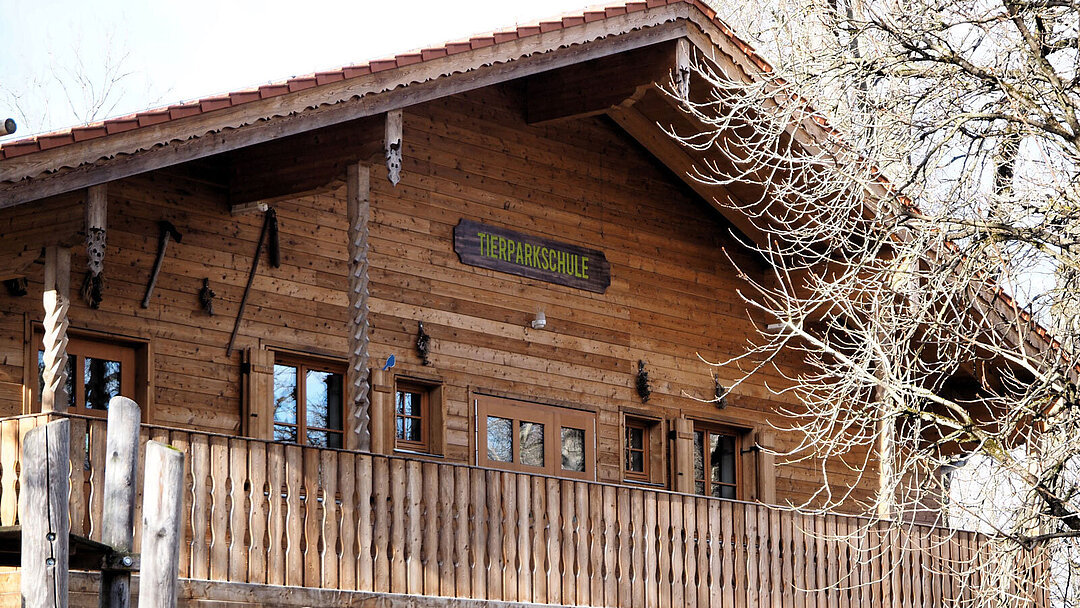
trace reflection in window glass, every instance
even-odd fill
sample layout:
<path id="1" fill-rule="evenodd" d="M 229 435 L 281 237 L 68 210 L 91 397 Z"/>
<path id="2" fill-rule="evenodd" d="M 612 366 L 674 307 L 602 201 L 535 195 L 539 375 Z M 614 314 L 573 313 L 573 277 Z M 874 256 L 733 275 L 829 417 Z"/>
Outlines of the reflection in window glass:
<path id="1" fill-rule="evenodd" d="M 712 469 L 711 473 L 712 489 L 712 496 L 724 498 L 735 498 L 735 471 L 736 467 L 734 437 L 726 435 L 721 435 L 710 433 L 710 446 Z"/>
<path id="2" fill-rule="evenodd" d="M 396 438 L 400 440 L 419 443 L 423 441 L 422 414 L 422 403 L 423 395 L 416 392 L 399 390 L 396 394 Z"/>
<path id="3" fill-rule="evenodd" d="M 694 431 L 694 467 L 695 493 L 700 495 L 705 493 L 705 488 L 704 441 L 703 432 L 699 431 Z"/>
<path id="4" fill-rule="evenodd" d="M 84 368 L 85 406 L 91 409 L 106 410 L 108 403 L 111 398 L 120 394 L 121 380 L 121 362 L 98 358 L 84 357 Z"/>
<path id="5" fill-rule="evenodd" d="M 512 439 L 512 420 L 493 416 L 487 416 L 487 441 L 488 459 L 500 462 L 513 462 Z"/>
<path id="6" fill-rule="evenodd" d="M 532 466 L 543 467 L 545 463 L 544 454 L 544 424 L 540 423 L 520 421 L 520 464 Z"/>
<path id="7" fill-rule="evenodd" d="M 305 392 L 306 422 L 309 429 L 316 426 L 315 430 L 308 430 L 308 443 L 315 446 L 338 448 L 342 447 L 342 434 L 338 432 L 327 433 L 324 429 L 342 429 L 343 379 L 341 374 L 324 371 L 308 370 L 306 374 Z"/>
<path id="8" fill-rule="evenodd" d="M 274 369 L 274 405 L 275 439 L 295 442 L 297 431 L 294 426 L 297 422 L 297 370 L 294 366 L 275 364 Z M 283 428 L 283 424 L 294 428 Z"/>
<path id="9" fill-rule="evenodd" d="M 645 429 L 641 427 L 626 425 L 626 441 L 625 470 L 634 473 L 644 473 L 645 469 L 645 448 L 644 441 Z"/>
<path id="10" fill-rule="evenodd" d="M 585 472 L 585 433 L 584 429 L 561 427 L 561 447 L 562 469 L 569 471 Z"/>

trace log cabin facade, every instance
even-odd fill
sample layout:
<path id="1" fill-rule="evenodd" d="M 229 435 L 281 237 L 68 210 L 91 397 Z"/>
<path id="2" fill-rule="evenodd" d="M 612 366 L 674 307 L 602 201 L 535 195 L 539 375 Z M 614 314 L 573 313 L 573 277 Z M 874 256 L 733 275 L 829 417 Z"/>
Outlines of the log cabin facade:
<path id="1" fill-rule="evenodd" d="M 761 323 L 742 304 L 731 256 L 743 271 L 769 269 L 737 242 L 762 236 L 721 202 L 747 192 L 701 185 L 686 174 L 702 157 L 679 147 L 659 126 L 692 127 L 660 88 L 678 80 L 691 53 L 732 71 L 754 72 L 765 65 L 700 2 L 649 0 L 555 21 L 0 146 L 0 316 L 1 524 L 17 523 L 18 440 L 41 418 L 51 340 L 62 326 L 71 373 L 52 412 L 73 420 L 72 532 L 100 536 L 103 413 L 109 397 L 122 393 L 142 405 L 143 436 L 171 441 L 188 456 L 185 541 L 181 547 L 182 605 L 225 600 L 244 605 L 468 605 L 509 602 L 579 605 L 870 605 L 936 605 L 971 591 L 948 567 L 978 555 L 975 536 L 928 527 L 908 540 L 937 548 L 924 556 L 866 536 L 853 545 L 812 535 L 858 530 L 857 518 L 792 514 L 761 505 L 805 503 L 824 480 L 814 461 L 779 465 L 763 447 L 784 450 L 794 440 L 770 429 L 797 402 L 776 395 L 784 377 L 764 375 L 728 394 L 729 379 L 708 364 L 739 351 Z M 830 471 L 835 483 L 861 483 L 854 498 L 874 492 L 875 472 Z M 72 577 L 72 601 L 96 594 L 91 576 Z M 70 306 L 42 306 L 67 281 Z M 788 373 L 800 369 L 795 354 L 777 363 Z"/>

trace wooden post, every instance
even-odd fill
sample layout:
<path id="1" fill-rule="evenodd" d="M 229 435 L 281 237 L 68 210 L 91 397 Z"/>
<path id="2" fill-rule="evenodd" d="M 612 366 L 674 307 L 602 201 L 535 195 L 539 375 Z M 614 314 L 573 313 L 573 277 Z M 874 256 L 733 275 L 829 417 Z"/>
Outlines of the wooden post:
<path id="1" fill-rule="evenodd" d="M 67 392 L 67 329 L 69 324 L 68 313 L 70 305 L 69 295 L 70 271 L 70 249 L 52 246 L 46 249 L 43 302 L 45 311 L 44 326 L 44 389 L 42 393 L 42 413 L 67 411 L 70 396 Z"/>
<path id="2" fill-rule="evenodd" d="M 396 186 L 400 179 L 403 155 L 402 147 L 403 135 L 403 114 L 401 109 L 390 111 L 386 115 L 384 147 L 389 181 Z"/>
<path id="3" fill-rule="evenodd" d="M 140 415 L 140 408 L 134 401 L 120 396 L 111 398 L 108 407 L 105 472 L 104 479 L 104 505 L 102 521 L 102 542 L 111 546 L 115 551 L 128 552 L 133 551 L 133 540 Z M 130 603 L 130 571 L 119 571 L 103 570 L 99 594 L 99 608 L 126 608 Z"/>
<path id="4" fill-rule="evenodd" d="M 895 515 L 895 451 L 894 440 L 895 424 L 884 407 L 885 391 L 880 385 L 875 390 L 877 398 L 882 408 L 878 425 L 877 449 L 879 462 L 878 505 L 877 506 L 878 516 L 883 519 L 892 519 Z"/>
<path id="5" fill-rule="evenodd" d="M 350 392 L 349 401 L 352 405 L 352 419 L 354 449 L 369 451 L 371 447 L 371 419 L 369 375 L 370 371 L 369 349 L 370 333 L 368 279 L 368 241 L 369 233 L 368 224 L 370 213 L 370 168 L 361 164 L 352 164 L 347 169 L 347 184 L 350 264 L 349 269 L 350 326 L 349 361 L 347 380 Z"/>
<path id="6" fill-rule="evenodd" d="M 23 442 L 23 467 L 20 478 L 19 512 L 22 529 L 21 565 L 21 594 L 23 608 L 64 608 L 68 607 L 69 512 L 68 508 L 70 421 L 63 418 L 28 431 Z"/>
<path id="7" fill-rule="evenodd" d="M 139 608 L 176 607 L 183 492 L 184 453 L 171 446 L 150 440 L 146 446 L 142 522 L 141 571 L 139 589 Z"/>
<path id="8" fill-rule="evenodd" d="M 107 186 L 104 184 L 90 187 L 87 191 L 87 198 L 85 210 L 85 221 L 87 264 L 87 276 L 82 289 L 83 296 L 90 308 L 97 308 L 101 302 L 102 294 L 102 282 L 103 262 L 106 244 L 107 212 Z"/>

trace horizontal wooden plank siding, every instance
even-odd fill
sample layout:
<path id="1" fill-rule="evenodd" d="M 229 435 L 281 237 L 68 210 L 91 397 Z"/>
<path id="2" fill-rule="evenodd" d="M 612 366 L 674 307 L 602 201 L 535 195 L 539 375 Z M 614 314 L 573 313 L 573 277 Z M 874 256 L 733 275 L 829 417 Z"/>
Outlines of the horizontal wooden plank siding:
<path id="1" fill-rule="evenodd" d="M 856 606 L 872 595 L 875 605 L 907 607 L 928 606 L 970 596 L 978 580 L 970 570 L 981 558 L 984 538 L 968 532 L 906 524 L 898 527 L 853 517 L 803 514 L 756 504 L 574 480 L 559 479 L 338 450 L 308 448 L 144 425 L 142 437 L 165 439 L 186 453 L 185 508 L 190 515 L 181 550 L 181 576 L 222 581 L 589 606 Z M 17 522 L 17 490 L 8 476 L 20 467 L 20 434 L 44 420 L 43 415 L 0 420 L 0 513 L 6 526 Z M 72 466 L 72 484 L 89 484 L 88 496 L 84 522 L 91 530 L 100 529 L 101 507 L 91 499 L 102 476 L 105 458 L 91 450 L 87 468 Z M 105 420 L 75 417 L 84 433 L 105 435 Z M 1023 565 L 1044 576 L 1033 558 Z M 922 595 L 913 590 L 925 581 Z"/>

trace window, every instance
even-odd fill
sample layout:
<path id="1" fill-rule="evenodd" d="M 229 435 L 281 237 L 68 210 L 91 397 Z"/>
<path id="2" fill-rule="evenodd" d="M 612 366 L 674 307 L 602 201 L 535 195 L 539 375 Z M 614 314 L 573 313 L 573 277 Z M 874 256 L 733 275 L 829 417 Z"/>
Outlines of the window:
<path id="1" fill-rule="evenodd" d="M 123 396 L 137 400 L 136 387 L 136 350 L 134 346 L 82 337 L 71 336 L 68 341 L 67 386 L 69 410 L 73 413 L 105 417 L 108 403 L 112 397 Z M 44 386 L 45 354 L 41 343 L 42 335 L 35 333 L 35 348 L 37 352 L 37 382 L 34 402 L 39 409 Z"/>
<path id="2" fill-rule="evenodd" d="M 493 397 L 483 396 L 477 398 L 478 465 L 511 470 L 585 479 L 595 479 L 595 415 L 587 412 Z"/>
<path id="3" fill-rule="evenodd" d="M 739 484 L 739 447 L 738 433 L 732 429 L 695 424 L 693 436 L 694 482 L 695 493 L 714 497 L 735 499 L 740 497 Z"/>
<path id="4" fill-rule="evenodd" d="M 397 381 L 395 395 L 395 449 L 402 449 L 426 453 L 430 451 L 431 401 L 431 387 L 408 381 Z"/>
<path id="5" fill-rule="evenodd" d="M 275 359 L 273 370 L 273 395 L 274 403 L 273 426 L 273 438 L 277 441 L 299 443 L 320 447 L 343 448 L 343 428 L 344 374 L 341 366 L 332 363 L 300 359 L 278 354 Z"/>
<path id="6" fill-rule="evenodd" d="M 627 414 L 624 421 L 622 464 L 623 463 L 623 481 L 657 484 L 662 484 L 664 475 L 664 450 L 661 420 L 644 415 Z"/>

